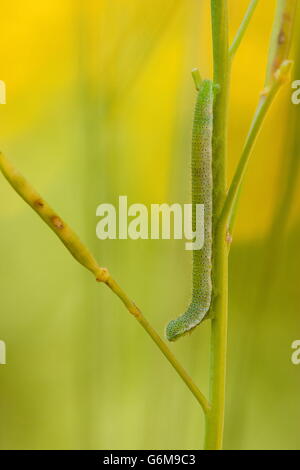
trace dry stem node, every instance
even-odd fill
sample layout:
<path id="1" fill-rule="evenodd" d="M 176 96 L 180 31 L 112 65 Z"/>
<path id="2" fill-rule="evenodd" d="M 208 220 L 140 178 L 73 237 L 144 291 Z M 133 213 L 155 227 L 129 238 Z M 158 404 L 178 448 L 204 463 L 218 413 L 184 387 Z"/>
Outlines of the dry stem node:
<path id="1" fill-rule="evenodd" d="M 107 268 L 101 268 L 98 273 L 96 279 L 97 282 L 102 282 L 107 283 L 108 280 L 110 276 L 109 272 Z"/>

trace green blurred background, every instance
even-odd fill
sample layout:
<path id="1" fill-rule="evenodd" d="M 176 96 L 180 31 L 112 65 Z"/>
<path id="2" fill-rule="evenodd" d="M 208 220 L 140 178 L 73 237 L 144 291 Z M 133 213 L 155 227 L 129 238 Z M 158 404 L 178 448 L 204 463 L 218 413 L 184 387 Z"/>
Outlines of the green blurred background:
<path id="1" fill-rule="evenodd" d="M 136 302 L 161 334 L 166 323 L 183 311 L 190 294 L 190 256 L 181 241 L 101 241 L 96 238 L 96 206 L 103 202 L 116 204 L 120 195 L 127 195 L 130 203 L 189 202 L 189 163 L 191 124 L 195 95 L 190 72 L 197 65 L 205 78 L 211 76 L 210 0 L 88 0 L 16 1 L 1 3 L 2 45 L 0 49 L 1 78 L 7 84 L 7 104 L 0 107 L 1 148 L 76 231 Z M 95 283 L 89 273 L 75 262 L 51 232 L 10 188 L 4 179 L 0 181 L 1 305 L 0 338 L 7 343 L 7 365 L 0 367 L 0 448 L 7 449 L 198 449 L 202 444 L 205 422 L 196 401 L 148 337 L 108 289 Z M 274 105 L 255 148 L 243 192 L 230 261 L 229 349 L 225 449 L 300 449 L 299 423 L 300 366 L 291 365 L 291 342 L 300 338 L 299 305 L 299 144 L 299 111 L 290 102 L 291 88 L 287 85 Z M 229 177 L 233 173 L 263 83 L 275 0 L 264 0 L 259 6 L 234 63 L 230 115 Z M 209 350 L 209 325 L 207 321 L 191 335 L 170 346 L 207 393 Z M 230 34 L 232 38 L 244 14 L 248 1 L 230 1 Z M 300 80 L 300 53 L 295 53 Z"/>

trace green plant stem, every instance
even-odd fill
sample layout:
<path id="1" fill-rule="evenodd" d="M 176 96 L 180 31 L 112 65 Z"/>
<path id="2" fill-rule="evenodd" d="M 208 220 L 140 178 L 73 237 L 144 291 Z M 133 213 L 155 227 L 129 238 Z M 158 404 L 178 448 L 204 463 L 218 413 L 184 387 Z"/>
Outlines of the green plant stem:
<path id="1" fill-rule="evenodd" d="M 227 334 L 228 312 L 228 248 L 226 242 L 226 232 L 224 227 L 219 226 L 214 242 L 216 257 L 216 261 L 218 264 L 214 277 L 215 298 L 214 305 L 214 316 L 211 321 L 211 354 L 210 377 L 210 395 L 211 409 L 206 416 L 206 425 L 205 450 L 222 450 L 223 440 L 224 419 L 225 403 L 226 362 L 227 356 Z"/>
<path id="2" fill-rule="evenodd" d="M 110 288 L 120 299 L 124 304 L 127 309 L 136 319 L 156 344 L 167 359 L 185 383 L 202 407 L 204 412 L 207 413 L 210 409 L 210 404 L 185 370 L 178 361 L 167 345 L 144 317 L 139 309 L 113 279 L 109 276 L 108 280 L 105 282 Z"/>
<path id="3" fill-rule="evenodd" d="M 246 12 L 241 24 L 231 45 L 229 51 L 230 58 L 232 59 L 237 51 L 243 38 L 245 34 L 252 17 L 258 4 L 259 0 L 251 0 L 251 1 Z"/>
<path id="4" fill-rule="evenodd" d="M 228 107 L 229 83 L 230 68 L 228 50 L 228 9 L 226 0 L 211 0 L 212 29 L 213 41 L 214 83 L 218 86 L 214 106 L 213 135 L 213 169 L 214 187 L 213 191 L 214 207 L 214 222 L 217 220 L 222 208 L 224 200 L 226 196 L 226 176 L 227 145 Z"/>
<path id="5" fill-rule="evenodd" d="M 120 287 L 112 277 L 106 268 L 100 267 L 93 256 L 76 234 L 47 203 L 36 191 L 31 185 L 2 153 L 0 153 L 0 168 L 3 174 L 9 183 L 22 198 L 43 220 L 59 238 L 74 258 L 83 266 L 93 273 L 97 281 L 105 283 L 121 300 L 129 312 L 133 315 L 159 348 L 163 354 L 179 375 L 202 407 L 206 414 L 210 411 L 210 406 L 207 400 L 165 343 L 149 323 L 135 304 Z"/>
<path id="6" fill-rule="evenodd" d="M 285 61 L 277 72 L 274 80 L 271 86 L 263 91 L 249 131 L 243 151 L 235 173 L 222 211 L 221 218 L 222 223 L 228 224 L 228 230 L 231 235 L 235 220 L 242 182 L 245 174 L 254 145 L 261 129 L 265 118 L 281 86 L 287 81 L 291 65 L 291 61 Z"/>
<path id="7" fill-rule="evenodd" d="M 214 316 L 211 321 L 211 354 L 210 377 L 210 397 L 211 409 L 206 416 L 206 426 L 205 449 L 212 450 L 222 449 L 224 421 L 227 342 L 228 290 L 228 258 L 226 238 L 226 226 L 217 223 L 226 195 L 227 136 L 229 80 L 230 72 L 228 46 L 228 10 L 227 1 L 221 0 L 211 0 L 212 30 L 213 38 L 214 74 L 214 83 L 219 86 L 219 91 L 216 96 L 214 107 L 213 140 L 213 182 L 214 186 L 213 197 L 213 232 L 213 309 Z"/>

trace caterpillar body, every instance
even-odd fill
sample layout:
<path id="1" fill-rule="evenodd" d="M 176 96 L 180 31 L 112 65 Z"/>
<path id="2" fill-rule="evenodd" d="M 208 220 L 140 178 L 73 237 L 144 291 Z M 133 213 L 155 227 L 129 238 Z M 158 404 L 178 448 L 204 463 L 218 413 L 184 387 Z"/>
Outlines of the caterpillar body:
<path id="1" fill-rule="evenodd" d="M 166 336 L 169 341 L 174 341 L 194 328 L 201 322 L 208 312 L 211 304 L 212 286 L 211 274 L 212 268 L 212 192 L 213 188 L 212 165 L 212 142 L 214 87 L 213 82 L 208 80 L 203 80 L 199 86 L 198 94 L 195 109 L 192 137 L 191 168 L 192 176 L 192 221 L 193 231 L 196 227 L 196 204 L 204 204 L 204 244 L 201 250 L 193 250 L 193 264 L 192 277 L 193 281 L 192 298 L 191 302 L 185 313 L 180 316 L 175 320 L 170 321 L 166 328 Z"/>

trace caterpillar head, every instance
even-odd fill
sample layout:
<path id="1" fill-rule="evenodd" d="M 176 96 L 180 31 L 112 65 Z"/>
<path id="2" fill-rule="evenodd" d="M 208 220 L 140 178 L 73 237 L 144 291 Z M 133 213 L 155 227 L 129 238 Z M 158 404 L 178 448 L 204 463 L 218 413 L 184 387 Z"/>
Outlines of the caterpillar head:
<path id="1" fill-rule="evenodd" d="M 172 342 L 176 340 L 180 337 L 190 332 L 201 322 L 207 313 L 208 307 L 204 308 L 197 302 L 192 302 L 185 313 L 176 319 L 169 322 L 166 328 L 165 333 L 167 340 Z"/>
<path id="2" fill-rule="evenodd" d="M 183 334 L 184 330 L 184 325 L 181 318 L 180 318 L 176 320 L 171 320 L 168 324 L 165 331 L 165 335 L 168 341 L 174 341 L 179 338 Z"/>

